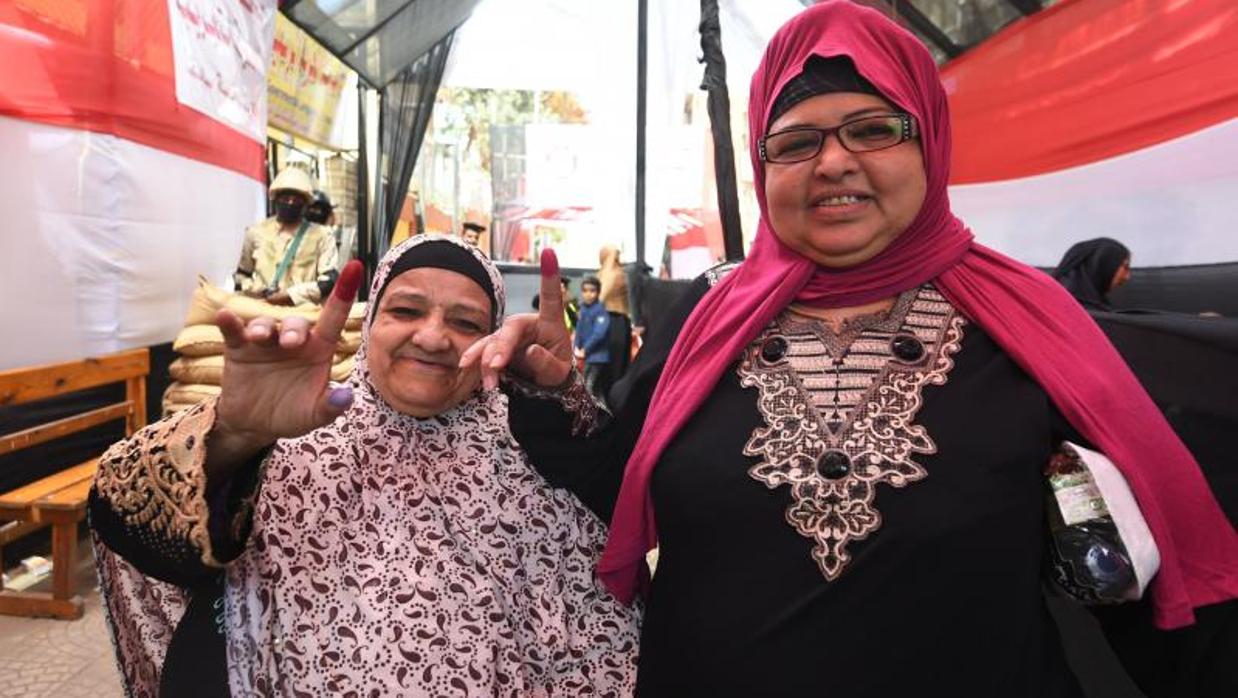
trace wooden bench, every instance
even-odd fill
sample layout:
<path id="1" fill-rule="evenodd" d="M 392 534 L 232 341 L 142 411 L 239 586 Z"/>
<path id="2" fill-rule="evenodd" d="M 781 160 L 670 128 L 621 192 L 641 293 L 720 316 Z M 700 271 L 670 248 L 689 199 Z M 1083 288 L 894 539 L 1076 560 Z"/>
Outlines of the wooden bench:
<path id="1" fill-rule="evenodd" d="M 96 457 L 0 495 L 0 547 L 12 540 L 48 526 L 52 526 L 52 593 L 0 589 L 0 614 L 77 619 L 83 614 L 82 598 L 76 594 L 74 578 L 78 523 L 85 517 L 86 505 L 98 461 Z M 126 398 L 121 402 L 100 407 L 16 432 L 0 436 L 0 456 L 123 418 L 127 437 L 146 424 L 146 380 L 150 363 L 148 350 L 144 348 L 100 357 L 49 365 L 0 371 L 0 405 L 16 405 L 124 381 Z"/>

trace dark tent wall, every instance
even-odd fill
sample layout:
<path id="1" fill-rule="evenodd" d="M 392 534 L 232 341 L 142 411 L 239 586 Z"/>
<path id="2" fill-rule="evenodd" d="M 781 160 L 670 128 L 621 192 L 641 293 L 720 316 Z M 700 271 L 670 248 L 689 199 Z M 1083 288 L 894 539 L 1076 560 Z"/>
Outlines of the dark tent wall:
<path id="1" fill-rule="evenodd" d="M 1110 299 L 1116 308 L 1123 309 L 1144 308 L 1195 314 L 1210 311 L 1228 317 L 1238 317 L 1238 262 L 1218 264 L 1164 267 L 1134 268 L 1129 283 L 1110 294 Z"/>

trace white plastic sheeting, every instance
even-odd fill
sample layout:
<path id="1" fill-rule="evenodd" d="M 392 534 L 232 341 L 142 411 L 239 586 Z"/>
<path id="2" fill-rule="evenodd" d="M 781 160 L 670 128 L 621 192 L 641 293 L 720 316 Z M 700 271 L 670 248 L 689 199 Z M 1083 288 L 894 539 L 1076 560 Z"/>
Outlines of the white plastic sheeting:
<path id="1" fill-rule="evenodd" d="M 700 61 L 700 3 L 674 0 L 650 0 L 647 133 L 646 244 L 646 264 L 658 271 L 673 208 L 717 210 L 713 181 L 712 139 L 707 116 L 698 115 L 692 128 L 686 125 L 685 102 L 700 91 L 705 66 Z M 746 129 L 746 115 L 751 77 L 770 38 L 782 24 L 804 8 L 797 0 L 719 0 L 719 15 L 732 115 L 732 136 L 745 238 L 750 241 L 755 231 L 756 203 L 742 183 L 751 180 Z M 693 253 L 678 255 L 673 266 L 676 278 L 690 278 L 716 263 L 705 248 L 693 248 Z"/>
<path id="2" fill-rule="evenodd" d="M 597 223 L 594 245 L 617 244 L 630 261 L 635 249 L 635 185 L 637 2 L 605 0 L 483 0 L 458 31 L 442 84 L 446 86 L 500 89 L 563 90 L 575 93 L 588 113 L 594 135 L 588 163 L 580 160 L 579 178 L 589 184 L 592 201 L 558 201 L 561 206 L 593 206 Z M 700 131 L 685 130 L 685 101 L 698 92 L 703 73 L 699 36 L 700 6 L 695 0 L 649 0 L 646 135 L 646 262 L 656 270 L 660 264 L 671 206 L 699 207 L 702 170 L 706 160 L 707 120 Z M 749 81 L 769 38 L 780 25 L 804 7 L 796 0 L 720 0 L 723 48 L 726 58 L 733 112 L 741 115 L 746 107 Z M 741 132 L 732 134 L 738 159 L 747 160 L 747 147 Z"/>
<path id="3" fill-rule="evenodd" d="M 5 214 L 0 240 L 0 317 L 6 341 L 0 344 L 0 369 L 65 360 L 170 341 L 180 329 L 198 273 L 225 285 L 237 262 L 244 228 L 264 216 L 264 192 L 261 183 L 236 173 L 111 136 L 0 117 L 0 152 L 5 153 L 5 166 L 0 169 L 0 208 Z"/>

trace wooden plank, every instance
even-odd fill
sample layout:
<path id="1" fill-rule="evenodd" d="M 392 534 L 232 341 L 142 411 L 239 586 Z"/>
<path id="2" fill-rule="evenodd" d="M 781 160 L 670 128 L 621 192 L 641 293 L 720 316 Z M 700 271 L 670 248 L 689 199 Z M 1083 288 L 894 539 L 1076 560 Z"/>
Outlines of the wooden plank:
<path id="1" fill-rule="evenodd" d="M 64 470 L 25 486 L 0 495 L 0 514 L 7 518 L 28 517 L 30 508 L 36 501 L 67 487 L 92 478 L 97 469 L 98 457 Z"/>
<path id="2" fill-rule="evenodd" d="M 62 511 L 84 509 L 91 488 L 93 484 L 93 478 L 88 478 L 60 490 L 36 501 L 33 505 L 36 509 Z"/>
<path id="3" fill-rule="evenodd" d="M 83 600 L 79 595 L 68 599 L 55 599 L 51 594 L 40 592 L 25 592 L 3 591 L 0 595 L 0 614 L 30 617 L 47 617 L 66 620 L 75 620 L 82 617 L 84 608 Z"/>
<path id="4" fill-rule="evenodd" d="M 41 522 L 11 521 L 0 526 L 0 547 L 31 533 L 46 527 L 48 523 Z"/>
<path id="5" fill-rule="evenodd" d="M 110 405 L 17 432 L 0 438 L 0 455 L 9 453 L 52 440 L 56 438 L 81 431 L 120 418 L 129 419 L 134 412 L 135 406 L 132 400 Z"/>
<path id="6" fill-rule="evenodd" d="M 134 432 L 146 426 L 147 401 L 146 380 L 145 376 L 129 378 L 126 387 L 126 399 L 134 404 L 134 408 L 129 420 L 126 436 L 132 436 Z"/>
<path id="7" fill-rule="evenodd" d="M 77 523 L 85 519 L 86 515 L 85 506 L 67 509 L 49 509 L 34 504 L 31 508 L 31 520 L 36 522 L 52 524 L 65 523 Z"/>
<path id="8" fill-rule="evenodd" d="M 76 558 L 77 540 L 77 523 L 65 523 L 56 523 L 53 529 L 53 593 L 53 599 L 66 601 L 75 596 L 76 586 L 74 582 L 74 563 Z"/>
<path id="9" fill-rule="evenodd" d="M 14 405 L 116 382 L 124 381 L 131 377 L 148 375 L 149 371 L 149 351 L 143 348 L 105 356 L 63 363 L 0 371 L 0 405 Z"/>

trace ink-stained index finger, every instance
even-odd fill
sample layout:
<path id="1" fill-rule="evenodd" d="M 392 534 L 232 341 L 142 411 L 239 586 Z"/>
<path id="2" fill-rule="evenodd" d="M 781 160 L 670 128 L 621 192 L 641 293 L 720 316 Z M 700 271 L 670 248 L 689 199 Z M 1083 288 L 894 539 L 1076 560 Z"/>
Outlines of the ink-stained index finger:
<path id="1" fill-rule="evenodd" d="M 337 342 L 346 323 L 351 309 L 364 276 L 364 265 L 358 260 L 352 260 L 344 268 L 339 275 L 333 292 L 324 304 L 317 324 L 316 331 L 320 337 L 332 343 Z"/>
<path id="2" fill-rule="evenodd" d="M 539 308 L 539 318 L 543 321 L 564 323 L 564 307 L 562 289 L 560 279 L 560 270 L 557 257 L 552 249 L 546 247 L 541 254 L 541 274 Z"/>

